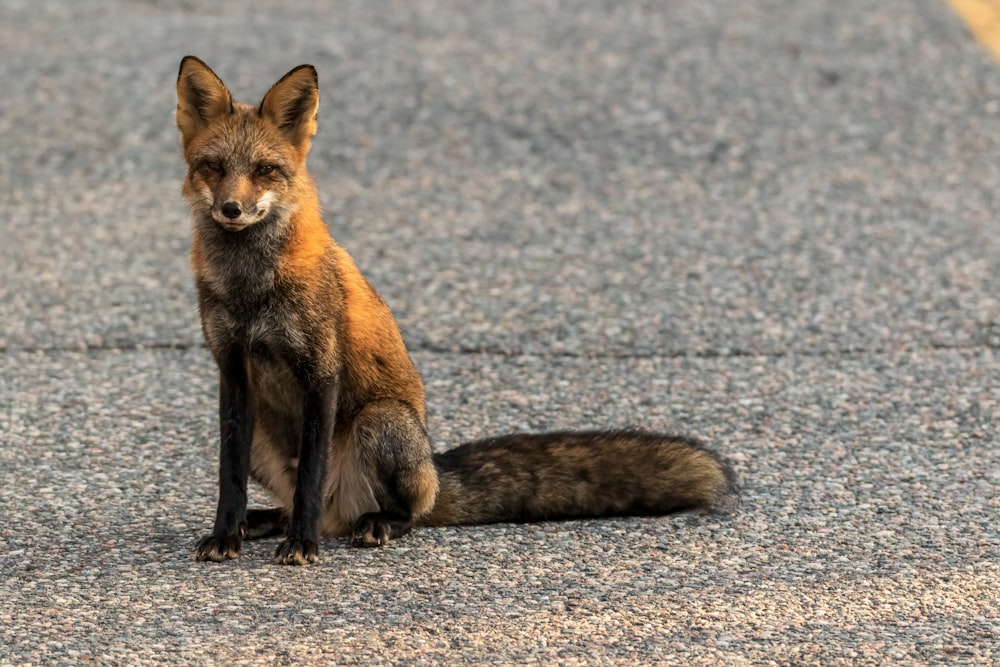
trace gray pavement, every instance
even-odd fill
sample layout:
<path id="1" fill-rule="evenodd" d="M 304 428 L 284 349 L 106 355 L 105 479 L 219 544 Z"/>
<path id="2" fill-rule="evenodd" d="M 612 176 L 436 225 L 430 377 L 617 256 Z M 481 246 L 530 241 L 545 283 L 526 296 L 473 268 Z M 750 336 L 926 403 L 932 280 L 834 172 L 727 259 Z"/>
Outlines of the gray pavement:
<path id="1" fill-rule="evenodd" d="M 0 664 L 1000 664 L 1000 227 L 1000 66 L 975 43 L 943 0 L 597 2 L 96 2 L 0 1 L 0 463 Z M 248 544 L 239 562 L 200 565 L 189 558 L 196 539 L 210 527 L 215 501 L 214 375 L 200 336 L 187 262 L 188 224 L 178 190 L 183 171 L 173 119 L 175 68 L 188 52 L 206 59 L 241 100 L 254 101 L 285 71 L 305 61 L 318 66 L 323 99 L 311 163 L 331 229 L 394 308 L 425 379 L 436 447 L 509 430 L 635 425 L 690 433 L 711 442 L 733 461 L 743 484 L 743 507 L 728 514 L 423 530 L 382 550 L 362 551 L 329 540 L 317 566 L 285 569 L 268 563 L 275 541 Z"/>

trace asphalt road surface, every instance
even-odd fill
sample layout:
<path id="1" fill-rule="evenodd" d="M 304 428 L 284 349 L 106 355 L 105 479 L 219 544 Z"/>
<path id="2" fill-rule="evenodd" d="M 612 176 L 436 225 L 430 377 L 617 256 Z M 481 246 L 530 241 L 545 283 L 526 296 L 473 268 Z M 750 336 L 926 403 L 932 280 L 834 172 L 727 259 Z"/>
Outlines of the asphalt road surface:
<path id="1" fill-rule="evenodd" d="M 1000 67 L 942 0 L 795 0 L 623 2 L 98 2 L 4 0 L 0 16 L 0 664 L 558 664 L 797 665 L 1000 664 L 1000 188 Z M 427 385 L 434 446 L 514 430 L 636 425 L 697 435 L 732 460 L 743 485 L 743 505 L 730 513 L 421 530 L 383 549 L 363 550 L 327 540 L 319 564 L 297 569 L 270 563 L 276 540 L 247 544 L 239 561 L 211 565 L 192 561 L 193 544 L 211 527 L 216 495 L 215 375 L 201 338 L 188 262 L 189 224 L 178 190 L 184 171 L 174 119 L 176 66 L 190 52 L 208 61 L 241 100 L 256 101 L 286 70 L 308 61 L 319 70 L 322 101 L 311 163 L 331 230 L 392 306 Z"/>

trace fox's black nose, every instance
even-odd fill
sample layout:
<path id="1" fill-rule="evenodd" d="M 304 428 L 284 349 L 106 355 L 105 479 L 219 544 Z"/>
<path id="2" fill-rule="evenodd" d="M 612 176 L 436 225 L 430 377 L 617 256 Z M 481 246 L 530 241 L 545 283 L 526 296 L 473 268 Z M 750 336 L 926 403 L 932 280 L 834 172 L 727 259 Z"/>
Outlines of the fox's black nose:
<path id="1" fill-rule="evenodd" d="M 221 211 L 224 216 L 230 219 L 240 218 L 241 212 L 240 205 L 235 202 L 226 202 L 221 206 Z"/>

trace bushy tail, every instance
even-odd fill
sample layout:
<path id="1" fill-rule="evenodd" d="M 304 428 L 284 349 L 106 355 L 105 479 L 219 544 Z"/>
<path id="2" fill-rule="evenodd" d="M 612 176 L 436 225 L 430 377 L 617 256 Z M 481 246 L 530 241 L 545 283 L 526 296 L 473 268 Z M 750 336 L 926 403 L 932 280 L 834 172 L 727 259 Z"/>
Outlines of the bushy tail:
<path id="1" fill-rule="evenodd" d="M 689 509 L 714 507 L 738 493 L 733 471 L 719 455 L 698 442 L 687 438 L 640 431 L 594 431 L 507 435 L 465 444 L 434 456 L 440 479 L 440 490 L 433 510 L 416 521 L 422 525 L 446 525 L 536 521 L 592 517 L 664 514 Z"/>

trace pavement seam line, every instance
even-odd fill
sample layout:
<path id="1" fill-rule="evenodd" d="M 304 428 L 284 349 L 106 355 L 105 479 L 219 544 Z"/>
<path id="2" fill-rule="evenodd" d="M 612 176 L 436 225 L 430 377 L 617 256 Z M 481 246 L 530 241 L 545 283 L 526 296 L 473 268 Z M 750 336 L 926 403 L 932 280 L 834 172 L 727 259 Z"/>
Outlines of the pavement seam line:
<path id="1" fill-rule="evenodd" d="M 952 8 L 963 20 L 976 39 L 988 49 L 990 50 L 996 60 L 1000 61 L 1000 0 L 947 0 Z"/>
<path id="2" fill-rule="evenodd" d="M 597 353 L 562 351 L 531 352 L 518 349 L 506 349 L 491 347 L 462 347 L 452 348 L 431 344 L 408 346 L 408 351 L 448 356 L 495 356 L 513 358 L 536 357 L 540 358 L 597 360 L 602 359 L 638 360 L 643 359 L 725 359 L 748 358 L 775 359 L 799 357 L 810 358 L 825 358 L 864 355 L 883 355 L 899 352 L 996 349 L 1000 347 L 987 341 L 960 344 L 930 343 L 921 345 L 892 347 L 848 347 L 825 350 L 757 351 L 738 348 L 699 350 L 679 350 L 644 353 Z M 17 347 L 0 349 L 0 355 L 15 353 L 39 354 L 66 353 L 82 354 L 149 351 L 184 351 L 208 348 L 201 342 L 153 342 L 122 345 L 80 346 L 51 346 Z"/>

